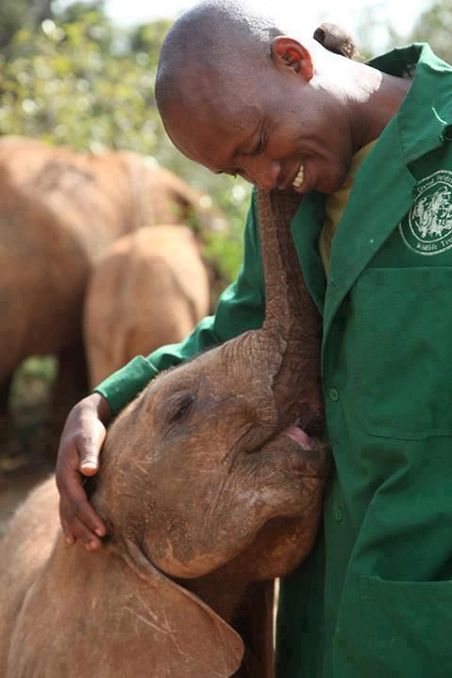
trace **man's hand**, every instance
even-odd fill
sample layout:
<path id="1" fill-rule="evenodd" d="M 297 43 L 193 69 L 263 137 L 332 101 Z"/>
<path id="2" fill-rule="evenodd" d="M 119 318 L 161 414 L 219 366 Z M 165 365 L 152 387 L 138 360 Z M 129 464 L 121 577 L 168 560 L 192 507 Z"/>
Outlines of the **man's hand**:
<path id="1" fill-rule="evenodd" d="M 94 550 L 102 547 L 100 538 L 106 534 L 106 527 L 89 503 L 82 482 L 82 475 L 87 476 L 95 475 L 99 468 L 99 454 L 106 435 L 106 426 L 111 416 L 107 401 L 100 394 L 94 393 L 77 403 L 68 415 L 60 441 L 56 469 L 56 482 L 60 495 L 60 519 L 67 542 L 71 544 L 80 539 L 88 550 Z"/>

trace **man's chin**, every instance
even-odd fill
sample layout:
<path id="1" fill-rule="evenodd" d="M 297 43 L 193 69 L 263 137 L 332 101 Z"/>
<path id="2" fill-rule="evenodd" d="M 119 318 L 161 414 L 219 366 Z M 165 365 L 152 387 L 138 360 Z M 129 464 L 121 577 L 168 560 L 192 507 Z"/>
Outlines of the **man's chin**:
<path id="1" fill-rule="evenodd" d="M 330 195 L 336 193 L 343 186 L 347 173 L 338 173 L 337 175 L 333 175 L 326 177 L 324 176 L 319 179 L 313 189 L 325 195 Z"/>

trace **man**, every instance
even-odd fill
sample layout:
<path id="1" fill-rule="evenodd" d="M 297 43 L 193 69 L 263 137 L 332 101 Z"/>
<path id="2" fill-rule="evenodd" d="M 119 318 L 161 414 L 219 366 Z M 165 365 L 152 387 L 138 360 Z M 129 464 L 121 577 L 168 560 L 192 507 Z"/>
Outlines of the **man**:
<path id="1" fill-rule="evenodd" d="M 272 22 L 251 14 L 234 2 L 206 2 L 182 17 L 169 34 L 162 51 L 156 91 L 160 112 L 170 138 L 185 155 L 215 172 L 239 174 L 263 189 L 293 189 L 303 198 L 291 228 L 306 283 L 323 316 L 322 367 L 328 431 L 336 467 L 325 503 L 323 527 L 311 556 L 282 586 L 277 647 L 279 677 L 367 678 L 378 677 L 435 678 L 452 675 L 452 537 L 452 312 L 452 210 L 431 214 L 436 195 L 452 203 L 452 69 L 421 44 L 396 50 L 365 65 L 331 53 L 312 40 L 288 36 Z M 62 523 L 69 542 L 80 537 L 91 550 L 99 547 L 105 528 L 86 501 L 79 477 L 96 472 L 106 423 L 158 372 L 262 322 L 263 306 L 257 218 L 253 199 L 246 227 L 244 265 L 236 282 L 223 294 L 214 318 L 204 320 L 184 343 L 155 351 L 149 358 L 136 358 L 72 410 L 63 433 L 58 465 Z M 428 228 L 440 219 L 440 227 Z"/>

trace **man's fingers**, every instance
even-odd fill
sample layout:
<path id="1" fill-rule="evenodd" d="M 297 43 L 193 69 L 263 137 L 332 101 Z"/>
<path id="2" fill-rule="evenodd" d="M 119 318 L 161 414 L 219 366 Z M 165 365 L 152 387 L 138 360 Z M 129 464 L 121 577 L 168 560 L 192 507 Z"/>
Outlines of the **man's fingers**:
<path id="1" fill-rule="evenodd" d="M 71 526 L 74 519 L 78 520 L 80 522 L 89 530 L 92 537 L 99 536 L 105 536 L 107 531 L 105 525 L 96 513 L 87 499 L 85 492 L 82 490 L 83 495 L 72 504 L 73 510 L 72 519 L 70 520 Z"/>
<path id="2" fill-rule="evenodd" d="M 75 405 L 69 414 L 64 427 L 57 457 L 56 480 L 61 499 L 60 506 L 60 518 L 65 536 L 69 544 L 79 538 L 89 548 L 98 548 L 102 545 L 99 538 L 107 534 L 106 526 L 89 503 L 82 482 L 83 477 L 95 475 L 99 468 L 99 459 L 100 451 L 106 435 L 106 428 L 103 421 L 107 422 L 109 418 L 109 408 L 105 400 L 97 394 L 92 394 Z"/>
<path id="3" fill-rule="evenodd" d="M 84 523 L 79 520 L 75 515 L 71 524 L 71 526 L 73 531 L 77 539 L 81 540 L 87 550 L 99 550 L 102 546 L 101 540 L 88 529 Z"/>
<path id="4" fill-rule="evenodd" d="M 64 535 L 65 539 L 68 544 L 72 544 L 75 542 L 76 538 L 72 532 L 66 519 L 64 513 L 61 500 L 60 501 L 59 508 L 60 520 Z"/>
<path id="5" fill-rule="evenodd" d="M 105 526 L 95 513 L 87 500 L 77 503 L 75 513 L 72 506 L 64 502 L 60 502 L 60 518 L 64 534 L 67 542 L 71 545 L 77 539 L 81 539 L 86 546 L 89 542 L 96 548 L 101 548 L 101 542 L 100 537 L 105 536 L 106 532 Z"/>
<path id="6" fill-rule="evenodd" d="M 86 526 L 91 533 L 93 538 L 97 538 L 94 535 L 103 536 L 108 532 L 103 522 L 96 513 L 88 501 L 85 491 L 82 486 L 80 473 L 67 466 L 64 473 L 60 476 L 60 488 L 61 496 L 65 498 L 61 501 L 60 512 L 63 527 L 66 525 L 65 534 L 79 536 L 74 528 L 74 520 L 75 518 Z"/>

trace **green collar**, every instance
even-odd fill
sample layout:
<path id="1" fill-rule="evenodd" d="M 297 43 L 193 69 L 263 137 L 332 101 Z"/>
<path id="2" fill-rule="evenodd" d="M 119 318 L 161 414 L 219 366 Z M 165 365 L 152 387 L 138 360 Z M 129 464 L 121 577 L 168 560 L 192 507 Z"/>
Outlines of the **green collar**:
<path id="1" fill-rule="evenodd" d="M 407 165 L 440 145 L 446 139 L 452 139 L 452 100 L 450 87 L 444 87 L 443 71 L 451 71 L 451 67 L 433 53 L 428 44 L 416 43 L 404 48 L 398 48 L 368 62 L 374 68 L 398 77 L 409 77 L 414 78 L 412 86 L 393 121 L 399 128 L 401 151 Z M 433 98 L 428 97 L 433 92 Z M 422 136 L 418 135 L 422 130 Z"/>

